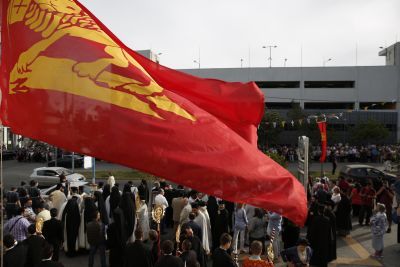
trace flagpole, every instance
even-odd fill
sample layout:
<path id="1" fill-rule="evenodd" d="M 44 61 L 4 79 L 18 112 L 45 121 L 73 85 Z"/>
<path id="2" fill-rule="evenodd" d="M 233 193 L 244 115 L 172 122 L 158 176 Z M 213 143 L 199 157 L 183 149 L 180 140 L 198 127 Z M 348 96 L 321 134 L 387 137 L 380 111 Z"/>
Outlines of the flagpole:
<path id="1" fill-rule="evenodd" d="M 0 145 L 0 153 L 1 151 L 0 160 L 0 187 L 1 193 L 0 191 L 1 197 L 0 203 L 1 211 L 0 209 L 1 215 L 1 232 L 0 236 L 1 240 L 4 240 L 4 234 L 3 230 L 4 224 L 4 214 L 3 210 L 4 204 L 4 192 L 3 187 L 4 189 L 3 180 L 3 148 L 4 140 L 3 131 L 4 127 L 1 123 L 0 128 L 0 134 L 1 138 Z M 1 259 L 0 266 L 3 266 L 4 260 L 3 262 L 4 249 L 4 245 L 1 245 Z"/>

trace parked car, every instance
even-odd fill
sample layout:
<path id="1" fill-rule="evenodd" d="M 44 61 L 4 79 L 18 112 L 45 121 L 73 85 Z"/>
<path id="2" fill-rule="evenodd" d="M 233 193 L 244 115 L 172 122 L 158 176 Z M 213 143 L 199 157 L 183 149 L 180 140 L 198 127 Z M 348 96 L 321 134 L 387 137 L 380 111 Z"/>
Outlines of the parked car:
<path id="1" fill-rule="evenodd" d="M 91 188 L 87 185 L 88 183 L 89 182 L 81 181 L 73 181 L 75 182 L 70 182 L 70 187 L 79 187 L 83 186 L 84 190 L 85 193 L 89 193 L 91 192 Z M 53 185 L 53 186 L 46 188 L 40 190 L 41 195 L 42 199 L 46 200 L 49 197 L 52 192 L 56 190 L 56 186 L 58 185 Z"/>
<path id="2" fill-rule="evenodd" d="M 378 185 L 380 179 L 387 180 L 390 184 L 394 183 L 397 179 L 396 175 L 385 172 L 371 166 L 367 165 L 346 165 L 341 168 L 340 172 L 339 177 L 341 176 L 347 179 L 351 178 L 353 181 L 358 182 L 365 187 L 366 183 L 371 180 L 373 184 L 375 189 Z"/>
<path id="3" fill-rule="evenodd" d="M 69 182 L 74 182 L 79 181 L 84 182 L 86 179 L 83 175 L 78 173 L 74 173 L 70 170 L 62 167 L 41 167 L 33 170 L 33 172 L 30 176 L 30 179 L 38 181 L 40 187 L 51 186 L 55 185 L 55 184 L 59 183 L 59 175 L 64 174 Z"/>
<path id="4" fill-rule="evenodd" d="M 65 155 L 62 157 L 57 159 L 57 166 L 67 168 L 72 168 L 72 161 L 74 158 L 74 167 L 77 168 L 82 168 L 84 163 L 84 159 L 82 156 L 76 155 Z M 55 167 L 55 160 L 51 160 L 53 161 L 48 162 L 48 167 Z"/>

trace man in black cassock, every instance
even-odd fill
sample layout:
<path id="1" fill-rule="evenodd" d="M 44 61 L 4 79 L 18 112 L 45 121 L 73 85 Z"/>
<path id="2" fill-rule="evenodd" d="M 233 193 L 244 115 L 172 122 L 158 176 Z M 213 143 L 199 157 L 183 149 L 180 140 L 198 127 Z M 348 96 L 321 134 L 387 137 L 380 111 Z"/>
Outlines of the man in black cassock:
<path id="1" fill-rule="evenodd" d="M 31 224 L 28 228 L 29 237 L 22 242 L 23 245 L 27 248 L 26 261 L 25 265 L 30 267 L 31 266 L 35 267 L 36 266 L 41 262 L 43 249 L 42 249 L 46 241 L 43 236 L 39 235 L 36 234 L 36 229 L 35 224 Z"/>
<path id="2" fill-rule="evenodd" d="M 129 191 L 128 192 L 124 192 L 121 199 L 120 205 L 119 205 L 123 212 L 124 220 L 120 223 L 125 222 L 126 239 L 125 242 L 133 235 L 135 225 L 136 217 L 136 212 L 135 197 L 134 193 L 133 193 Z"/>
<path id="3" fill-rule="evenodd" d="M 288 248 L 296 246 L 300 236 L 300 228 L 288 219 L 287 218 L 283 218 L 282 229 L 282 240 L 284 244 L 284 249 L 288 249 Z"/>
<path id="4" fill-rule="evenodd" d="M 223 233 L 229 233 L 230 229 L 229 228 L 229 214 L 227 210 L 225 208 L 225 203 L 224 201 L 220 201 L 218 207 L 218 209 L 212 229 L 214 229 L 214 231 L 212 235 L 213 243 L 213 247 L 214 249 L 219 247 L 220 243 L 220 238 Z"/>
<path id="5" fill-rule="evenodd" d="M 63 229 L 66 229 L 66 237 L 67 245 L 67 251 L 66 255 L 70 257 L 75 256 L 77 250 L 76 245 L 76 241 L 79 233 L 80 221 L 81 220 L 78 202 L 78 198 L 74 195 L 67 203 L 63 211 L 62 217 Z"/>
<path id="6" fill-rule="evenodd" d="M 209 215 L 211 227 L 211 235 L 213 238 L 216 233 L 215 232 L 215 228 L 214 230 L 215 224 L 215 220 L 217 216 L 218 210 L 218 204 L 217 199 L 213 196 L 209 196 L 207 203 L 207 210 Z M 210 247 L 212 244 L 213 249 L 216 248 L 214 244 L 214 242 L 213 241 L 211 245 L 210 243 Z"/>
<path id="7" fill-rule="evenodd" d="M 186 227 L 184 231 L 185 231 L 184 238 L 190 241 L 191 243 L 191 249 L 195 252 L 197 256 L 197 260 L 199 263 L 201 267 L 206 267 L 207 265 L 207 261 L 205 252 L 203 248 L 202 243 L 198 237 L 194 235 L 193 231 L 189 225 L 188 227 Z"/>
<path id="8" fill-rule="evenodd" d="M 109 223 L 108 215 L 105 206 L 105 202 L 102 193 L 99 191 L 95 191 L 94 194 L 94 200 L 97 205 L 97 208 L 100 213 L 100 217 L 102 222 L 104 225 L 108 225 Z"/>
<path id="9" fill-rule="evenodd" d="M 307 239 L 309 240 L 311 248 L 313 249 L 313 253 L 311 259 L 310 264 L 321 267 L 326 267 L 330 259 L 330 249 L 332 240 L 331 233 L 331 227 L 329 219 L 324 215 L 324 211 L 325 207 L 323 205 L 319 205 L 316 213 L 313 217 L 308 228 L 307 235 Z"/>
<path id="10" fill-rule="evenodd" d="M 325 208 L 325 213 L 324 211 L 325 216 L 329 219 L 330 224 L 331 240 L 330 238 L 329 249 L 329 261 L 334 261 L 337 257 L 337 246 L 336 242 L 337 238 L 336 219 L 336 216 L 333 210 L 335 204 L 332 200 L 328 200 L 326 203 Z"/>
<path id="11" fill-rule="evenodd" d="M 132 243 L 130 243 L 126 246 L 124 260 L 124 267 L 153 267 L 152 257 L 151 252 L 148 247 L 145 246 L 142 241 L 143 237 L 143 233 L 141 229 L 136 229 L 135 232 L 135 241 Z"/>
<path id="12" fill-rule="evenodd" d="M 233 202 L 225 201 L 225 207 L 228 212 L 228 221 L 229 231 L 233 233 L 233 217 L 235 210 L 235 204 Z"/>
<path id="13" fill-rule="evenodd" d="M 62 222 L 57 219 L 58 212 L 56 208 L 52 208 L 50 212 L 52 219 L 48 220 L 43 223 L 42 233 L 45 238 L 49 244 L 50 243 L 53 247 L 53 251 L 52 260 L 57 261 L 58 261 L 60 248 L 63 241 L 63 229 Z"/>
<path id="14" fill-rule="evenodd" d="M 125 218 L 123 210 L 119 207 L 114 209 L 113 215 L 114 221 L 108 228 L 107 231 L 107 239 L 108 237 L 107 244 L 110 252 L 109 255 L 109 263 L 110 267 L 119 267 L 123 266 L 123 254 L 125 249 L 125 245 L 128 238 L 126 229 Z"/>
<path id="15" fill-rule="evenodd" d="M 351 213 L 352 206 L 351 205 L 351 201 L 347 195 L 348 194 L 341 194 L 341 199 L 337 206 L 336 214 L 336 218 L 337 228 L 339 235 L 343 236 L 347 236 L 352 228 Z"/>

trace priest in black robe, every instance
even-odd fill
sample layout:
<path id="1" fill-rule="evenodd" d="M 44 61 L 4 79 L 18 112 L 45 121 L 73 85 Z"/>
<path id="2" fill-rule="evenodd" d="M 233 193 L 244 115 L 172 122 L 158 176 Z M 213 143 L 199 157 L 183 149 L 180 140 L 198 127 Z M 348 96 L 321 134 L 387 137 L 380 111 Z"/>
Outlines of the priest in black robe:
<path id="1" fill-rule="evenodd" d="M 296 246 L 300 236 L 300 228 L 288 219 L 287 218 L 283 218 L 282 229 L 282 240 L 284 244 L 284 249 L 288 249 L 288 248 Z"/>
<path id="2" fill-rule="evenodd" d="M 120 205 L 119 205 L 123 213 L 124 219 L 124 223 L 122 222 L 121 221 L 122 225 L 121 227 L 125 227 L 126 235 L 126 241 L 128 241 L 133 235 L 136 219 L 136 211 L 135 198 L 134 193 L 130 192 L 124 192 L 121 199 Z"/>
<path id="3" fill-rule="evenodd" d="M 329 261 L 332 261 L 337 259 L 337 239 L 336 220 L 336 216 L 334 212 L 333 213 L 333 209 L 335 205 L 333 201 L 329 199 L 326 203 L 325 208 L 325 216 L 329 219 L 330 225 L 330 229 L 331 237 L 329 245 Z"/>
<path id="4" fill-rule="evenodd" d="M 218 207 L 218 211 L 217 211 L 214 224 L 212 224 L 212 229 L 214 229 L 212 234 L 213 246 L 214 250 L 219 247 L 220 243 L 220 237 L 225 233 L 229 233 L 230 230 L 229 225 L 229 214 L 227 210 L 225 208 L 225 203 L 224 201 L 220 201 Z"/>
<path id="5" fill-rule="evenodd" d="M 215 231 L 215 221 L 218 211 L 218 204 L 217 199 L 213 196 L 209 196 L 207 203 L 207 210 L 209 215 L 211 227 L 211 235 L 213 239 L 214 239 L 214 235 L 216 234 Z M 213 249 L 217 248 L 214 246 L 214 240 L 213 241 L 210 245 Z"/>
<path id="6" fill-rule="evenodd" d="M 110 267 L 119 267 L 123 266 L 123 257 L 126 245 L 128 238 L 126 228 L 125 218 L 123 210 L 118 206 L 114 210 L 113 214 L 114 222 L 110 224 L 107 230 L 107 239 L 108 237 L 107 243 L 109 250 L 109 263 Z"/>
<path id="7" fill-rule="evenodd" d="M 75 256 L 77 251 L 76 242 L 78 237 L 81 217 L 80 216 L 80 212 L 78 202 L 78 198 L 74 195 L 67 203 L 63 211 L 62 217 L 63 229 L 65 229 L 66 234 L 66 238 L 64 237 L 66 241 L 67 245 L 67 250 L 66 255 L 70 257 Z"/>
<path id="8" fill-rule="evenodd" d="M 135 240 L 133 243 L 129 243 L 126 247 L 124 257 L 124 267 L 153 267 L 153 265 L 151 251 L 148 247 L 143 244 L 143 233 L 141 229 L 136 229 L 134 235 L 135 233 Z"/>
<path id="9" fill-rule="evenodd" d="M 207 265 L 207 257 L 202 245 L 202 243 L 198 237 L 194 235 L 192 229 L 189 227 L 188 226 L 185 230 L 184 238 L 189 241 L 191 242 L 191 249 L 195 252 L 197 256 L 197 260 L 199 263 L 201 267 L 206 267 Z"/>
<path id="10" fill-rule="evenodd" d="M 100 212 L 100 216 L 101 220 L 104 225 L 108 225 L 109 223 L 108 217 L 105 205 L 105 202 L 102 193 L 99 191 L 95 191 L 94 194 L 94 200 L 98 210 Z"/>
<path id="11" fill-rule="evenodd" d="M 313 253 L 311 259 L 310 264 L 321 267 L 326 267 L 330 259 L 330 251 L 332 238 L 331 231 L 331 227 L 330 223 L 329 218 L 324 215 L 324 211 L 325 207 L 323 205 L 319 205 L 316 213 L 313 217 L 308 228 L 307 235 L 307 239 L 309 240 L 311 248 L 313 249 Z"/>
<path id="12" fill-rule="evenodd" d="M 337 206 L 336 215 L 336 224 L 338 231 L 339 235 L 343 236 L 347 236 L 352 228 L 351 213 L 352 206 L 351 205 L 351 201 L 347 195 L 342 193 L 341 198 L 341 199 Z"/>

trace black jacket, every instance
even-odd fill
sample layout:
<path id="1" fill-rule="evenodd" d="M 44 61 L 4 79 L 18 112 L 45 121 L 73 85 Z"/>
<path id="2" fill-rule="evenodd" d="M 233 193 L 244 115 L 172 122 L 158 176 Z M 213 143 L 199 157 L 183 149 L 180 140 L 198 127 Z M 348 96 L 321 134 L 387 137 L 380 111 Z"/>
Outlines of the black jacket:
<path id="1" fill-rule="evenodd" d="M 181 259 L 178 257 L 170 255 L 163 255 L 165 256 L 161 256 L 155 265 L 155 267 L 184 267 L 184 265 Z"/>
<path id="2" fill-rule="evenodd" d="M 212 254 L 213 263 L 212 267 L 237 267 L 230 255 L 228 254 L 226 250 L 220 248 L 216 248 L 218 249 L 215 249 L 213 255 Z"/>
<path id="3" fill-rule="evenodd" d="M 42 230 L 43 235 L 47 241 L 51 244 L 61 244 L 63 241 L 63 230 L 61 221 L 56 219 L 57 218 L 52 218 L 49 220 L 44 222 Z"/>
<path id="4" fill-rule="evenodd" d="M 4 267 L 23 267 L 25 266 L 27 249 L 26 248 L 23 244 L 20 243 L 13 248 L 5 252 L 4 257 Z"/>
<path id="5" fill-rule="evenodd" d="M 185 230 L 188 226 L 189 227 L 193 230 L 194 235 L 197 236 L 202 242 L 202 229 L 197 223 L 193 221 L 189 221 L 189 222 L 183 224 L 181 228 L 181 230 L 182 236 L 185 232 Z"/>
<path id="6" fill-rule="evenodd" d="M 143 242 L 139 240 L 134 241 L 136 242 L 130 243 L 125 247 L 124 267 L 153 267 L 153 263 L 152 259 L 151 250 L 143 244 Z"/>
<path id="7" fill-rule="evenodd" d="M 26 262 L 25 266 L 28 267 L 36 267 L 40 263 L 42 259 L 43 247 L 46 241 L 42 236 L 34 235 L 32 235 L 22 242 L 27 247 Z"/>
<path id="8" fill-rule="evenodd" d="M 61 263 L 53 261 L 43 261 L 37 266 L 40 267 L 64 267 Z"/>

